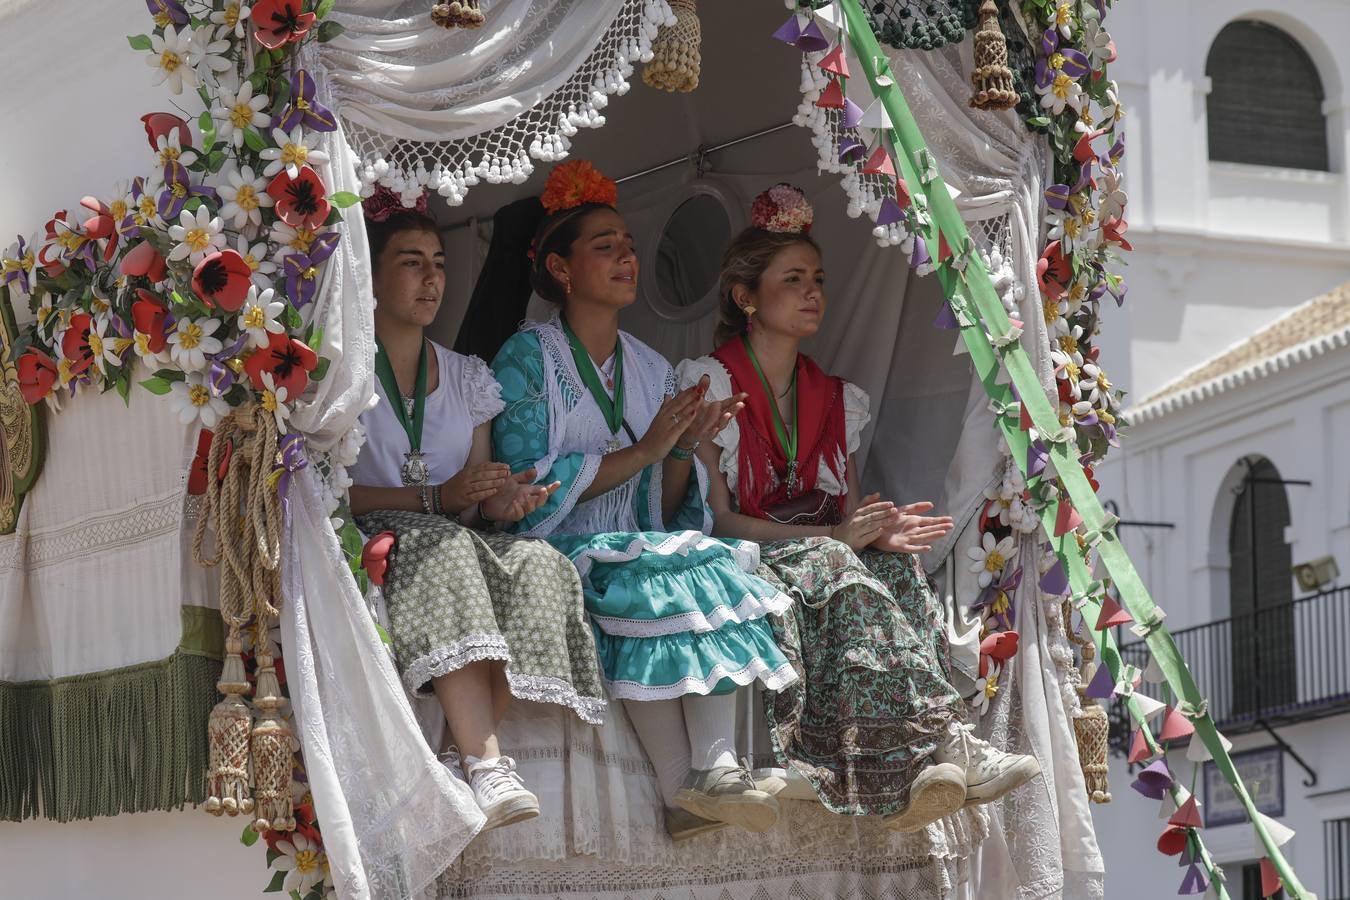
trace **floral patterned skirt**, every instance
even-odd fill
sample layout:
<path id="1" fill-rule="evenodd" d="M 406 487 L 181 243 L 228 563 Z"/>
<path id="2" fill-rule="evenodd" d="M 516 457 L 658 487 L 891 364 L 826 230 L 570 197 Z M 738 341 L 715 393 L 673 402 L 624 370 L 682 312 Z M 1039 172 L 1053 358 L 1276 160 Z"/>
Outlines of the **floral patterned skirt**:
<path id="1" fill-rule="evenodd" d="M 796 682 L 766 697 L 766 715 L 778 762 L 794 769 L 811 783 L 825 806 L 834 812 L 849 815 L 887 815 L 901 810 L 908 802 L 909 786 L 935 748 L 938 737 L 965 713 L 962 700 L 948 679 L 944 612 L 915 556 L 864 550 L 860 557 L 846 545 L 824 537 L 762 543 L 760 575 L 796 599 L 787 615 L 772 618 L 778 642 L 801 676 Z"/>
<path id="2" fill-rule="evenodd" d="M 544 541 L 470 529 L 442 517 L 403 511 L 377 510 L 357 519 L 366 535 L 391 530 L 397 538 L 383 586 L 397 666 L 408 689 L 424 690 L 432 678 L 457 670 L 470 663 L 487 659 L 503 661 L 510 692 L 519 699 L 563 705 L 588 724 L 602 724 L 607 703 L 601 683 L 595 643 L 584 609 L 580 580 L 571 562 Z"/>

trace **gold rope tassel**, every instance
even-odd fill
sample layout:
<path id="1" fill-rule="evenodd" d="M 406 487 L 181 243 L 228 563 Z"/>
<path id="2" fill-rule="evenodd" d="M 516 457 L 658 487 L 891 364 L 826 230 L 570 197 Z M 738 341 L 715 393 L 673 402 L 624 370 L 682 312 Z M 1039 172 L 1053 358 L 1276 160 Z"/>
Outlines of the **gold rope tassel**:
<path id="1" fill-rule="evenodd" d="M 226 660 L 218 688 L 226 695 L 213 711 L 208 728 L 211 755 L 207 811 L 217 815 L 257 812 L 254 829 L 287 831 L 296 828 L 291 805 L 292 735 L 278 712 L 284 704 L 270 652 L 268 629 L 279 618 L 280 501 L 270 475 L 278 450 L 278 435 L 273 415 L 254 402 L 237 408 L 218 425 L 207 460 L 207 489 L 192 541 L 196 562 L 206 567 L 220 565 L 220 612 L 227 627 Z M 260 713 L 257 726 L 244 699 L 249 689 L 243 668 L 241 630 L 252 621 L 258 667 L 255 706 Z M 208 526 L 216 532 L 216 557 L 209 557 L 203 549 Z M 257 789 L 258 807 L 249 789 L 250 763 Z"/>
<path id="2" fill-rule="evenodd" d="M 653 58 L 644 65 L 642 76 L 644 83 L 651 87 L 671 92 L 691 92 L 698 87 L 701 68 L 701 25 L 696 8 L 696 0 L 668 0 L 675 17 L 675 25 L 662 26 L 652 44 Z"/>
<path id="3" fill-rule="evenodd" d="M 431 17 L 434 23 L 446 29 L 461 28 L 471 29 L 480 27 L 485 22 L 485 16 L 479 6 L 479 0 L 452 0 L 452 2 L 437 3 L 431 7 Z"/>
<path id="4" fill-rule="evenodd" d="M 1006 110 L 1015 107 L 1019 101 L 1019 97 L 1013 87 L 1013 74 L 1008 65 L 1008 51 L 1005 37 L 1000 26 L 998 9 L 995 0 L 983 0 L 979 10 L 980 22 L 975 34 L 974 53 L 975 65 L 971 76 L 974 92 L 969 102 L 970 107 L 986 110 Z"/>
<path id="5" fill-rule="evenodd" d="M 1109 722 L 1105 710 L 1097 700 L 1086 695 L 1086 687 L 1095 671 L 1095 648 L 1091 640 L 1084 639 L 1068 626 L 1071 621 L 1072 605 L 1066 601 L 1063 606 L 1063 615 L 1067 633 L 1072 643 L 1080 648 L 1082 659 L 1077 688 L 1081 710 L 1073 719 L 1075 738 L 1087 793 L 1091 802 L 1100 804 L 1111 803 L 1107 758 L 1109 746 Z"/>

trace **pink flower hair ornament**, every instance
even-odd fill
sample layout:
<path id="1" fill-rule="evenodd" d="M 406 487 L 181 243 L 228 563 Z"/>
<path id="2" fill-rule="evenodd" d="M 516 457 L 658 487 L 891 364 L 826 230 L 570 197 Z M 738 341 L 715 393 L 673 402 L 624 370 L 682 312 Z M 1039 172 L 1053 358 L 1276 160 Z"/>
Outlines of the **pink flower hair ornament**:
<path id="1" fill-rule="evenodd" d="M 750 219 L 752 227 L 774 233 L 797 234 L 809 234 L 814 218 L 813 207 L 800 189 L 786 182 L 781 182 L 760 193 L 752 202 Z"/>
<path id="2" fill-rule="evenodd" d="M 374 222 L 385 222 L 393 215 L 401 213 L 416 213 L 429 217 L 428 195 L 424 190 L 412 206 L 405 205 L 402 195 L 383 185 L 377 185 L 373 194 L 362 201 L 364 216 L 367 220 Z"/>

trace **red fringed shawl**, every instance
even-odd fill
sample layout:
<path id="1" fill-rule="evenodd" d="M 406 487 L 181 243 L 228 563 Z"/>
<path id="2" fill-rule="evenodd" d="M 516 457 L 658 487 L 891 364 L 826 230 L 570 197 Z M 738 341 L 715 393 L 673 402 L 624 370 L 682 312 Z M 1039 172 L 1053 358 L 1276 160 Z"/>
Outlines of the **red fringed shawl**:
<path id="1" fill-rule="evenodd" d="M 788 461 L 785 448 L 779 442 L 774 425 L 773 398 L 767 395 L 741 338 L 726 342 L 712 354 L 730 373 L 733 391 L 749 394 L 744 409 L 738 414 L 739 437 L 737 502 L 741 513 L 765 519 L 764 512 L 790 499 L 787 483 Z M 815 489 L 821 458 L 842 485 L 846 483 L 847 460 L 843 380 L 827 374 L 805 354 L 798 354 L 796 367 L 798 464 L 795 497 Z"/>

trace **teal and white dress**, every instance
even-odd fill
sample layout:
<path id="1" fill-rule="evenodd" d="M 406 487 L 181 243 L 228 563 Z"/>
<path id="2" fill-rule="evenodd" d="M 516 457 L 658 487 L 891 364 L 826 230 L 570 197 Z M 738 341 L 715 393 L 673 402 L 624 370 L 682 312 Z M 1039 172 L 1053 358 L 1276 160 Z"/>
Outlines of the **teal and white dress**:
<path id="1" fill-rule="evenodd" d="M 624 427 L 614 436 L 583 381 L 557 317 L 546 323 L 531 323 L 507 341 L 492 364 L 506 409 L 493 421 L 493 456 L 518 471 L 534 466 L 539 482 L 563 482 L 547 503 L 514 526 L 518 533 L 545 538 L 571 559 L 581 576 L 586 609 L 590 615 L 605 684 L 612 699 L 668 700 L 687 694 L 723 693 L 758 680 L 774 691 L 797 679 L 792 665 L 776 645 L 767 615 L 782 615 L 792 599 L 754 574 L 760 559 L 756 543 L 708 538 L 713 516 L 706 504 L 707 473 L 696 459 L 683 502 L 671 523 L 662 518 L 662 466 L 653 464 L 616 488 L 584 502 L 579 498 L 595 478 L 606 450 L 629 446 L 645 432 L 663 401 L 675 391 L 674 370 L 661 355 L 622 331 Z"/>

